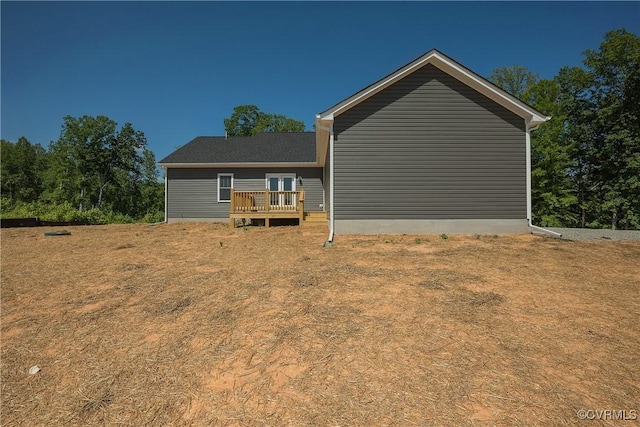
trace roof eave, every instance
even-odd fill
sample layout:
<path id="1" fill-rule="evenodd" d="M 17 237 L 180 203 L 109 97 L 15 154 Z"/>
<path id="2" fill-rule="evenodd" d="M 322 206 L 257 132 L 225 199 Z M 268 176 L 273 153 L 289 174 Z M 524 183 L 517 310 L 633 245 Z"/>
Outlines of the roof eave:
<path id="1" fill-rule="evenodd" d="M 158 166 L 165 169 L 172 168 L 251 168 L 292 167 L 322 167 L 318 162 L 244 162 L 222 163 L 175 163 L 158 163 Z"/>
<path id="2" fill-rule="evenodd" d="M 540 125 L 547 121 L 551 120 L 552 116 L 538 116 L 536 115 L 531 117 L 531 118 L 527 120 L 527 125 L 529 129 L 530 130 L 534 130 Z"/>
<path id="3" fill-rule="evenodd" d="M 332 131 L 333 127 L 333 119 L 323 119 L 318 113 L 315 120 L 316 142 L 316 162 L 324 167 L 328 148 L 329 140 L 329 136 Z"/>

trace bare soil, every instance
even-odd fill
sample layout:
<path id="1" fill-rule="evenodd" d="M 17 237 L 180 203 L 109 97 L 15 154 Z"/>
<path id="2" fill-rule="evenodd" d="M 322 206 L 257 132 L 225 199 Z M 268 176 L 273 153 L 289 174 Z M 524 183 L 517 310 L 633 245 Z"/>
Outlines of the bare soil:
<path id="1" fill-rule="evenodd" d="M 536 236 L 337 236 L 332 248 L 322 248 L 327 232 L 321 227 L 230 228 L 219 224 L 165 224 L 156 226 L 140 225 L 68 227 L 72 235 L 47 237 L 42 233 L 60 228 L 1 230 L 1 420 L 3 426 L 280 425 L 311 426 L 384 425 L 579 425 L 579 410 L 624 410 L 629 417 L 640 408 L 640 242 L 567 242 Z M 622 421 L 594 420 L 588 425 L 613 425 Z M 34 375 L 27 373 L 34 364 L 42 369 Z"/>

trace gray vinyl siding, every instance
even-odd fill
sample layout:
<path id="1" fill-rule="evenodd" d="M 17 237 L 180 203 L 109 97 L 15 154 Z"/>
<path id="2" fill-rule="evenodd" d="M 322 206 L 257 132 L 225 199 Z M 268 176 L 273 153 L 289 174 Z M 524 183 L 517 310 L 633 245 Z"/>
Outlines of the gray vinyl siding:
<path id="1" fill-rule="evenodd" d="M 295 173 L 297 177 L 302 177 L 302 185 L 297 184 L 297 190 L 305 189 L 305 211 L 322 211 L 323 195 L 322 168 L 277 168 L 236 169 L 230 168 L 221 169 L 167 168 L 167 178 L 168 218 L 172 219 L 187 218 L 229 218 L 230 203 L 226 202 L 217 203 L 217 177 L 219 173 L 232 173 L 234 177 L 233 185 L 235 190 L 264 190 L 266 186 L 265 177 L 266 173 Z"/>
<path id="2" fill-rule="evenodd" d="M 427 65 L 335 118 L 335 219 L 513 219 L 526 218 L 526 149 L 524 120 L 488 98 L 431 65 Z"/>
<path id="3" fill-rule="evenodd" d="M 167 218 L 223 218 L 229 216 L 229 203 L 222 204 L 217 202 L 217 171 L 212 169 L 179 169 L 167 168 Z"/>
<path id="4" fill-rule="evenodd" d="M 294 169 L 293 171 L 297 177 L 302 177 L 302 185 L 298 183 L 296 188 L 299 190 L 305 189 L 305 211 L 312 212 L 323 211 L 324 189 L 323 180 L 324 182 L 323 172 L 322 168 L 315 168 L 311 169 Z"/>

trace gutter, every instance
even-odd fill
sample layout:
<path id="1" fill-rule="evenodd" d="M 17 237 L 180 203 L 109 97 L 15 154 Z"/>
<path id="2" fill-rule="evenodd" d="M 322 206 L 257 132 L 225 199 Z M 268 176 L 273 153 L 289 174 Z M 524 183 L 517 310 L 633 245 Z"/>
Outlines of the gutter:
<path id="1" fill-rule="evenodd" d="M 332 243 L 334 235 L 334 135 L 333 126 L 330 127 L 321 125 L 318 120 L 316 122 L 316 128 L 324 130 L 329 132 L 329 161 L 330 165 L 329 172 L 329 202 L 330 206 L 329 213 L 329 234 L 325 247 L 330 245 Z"/>

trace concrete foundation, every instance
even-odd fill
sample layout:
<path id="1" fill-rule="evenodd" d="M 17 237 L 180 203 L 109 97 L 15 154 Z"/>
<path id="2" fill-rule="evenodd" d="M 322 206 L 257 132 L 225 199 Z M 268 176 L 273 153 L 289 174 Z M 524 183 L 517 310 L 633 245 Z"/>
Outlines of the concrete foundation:
<path id="1" fill-rule="evenodd" d="M 169 223 L 192 222 L 221 222 L 228 223 L 230 218 L 226 217 L 228 218 L 170 218 L 166 221 Z"/>
<path id="2" fill-rule="evenodd" d="M 477 220 L 335 220 L 334 230 L 336 234 L 440 234 L 444 233 L 449 234 L 528 234 L 528 223 L 526 219 L 479 219 Z"/>

